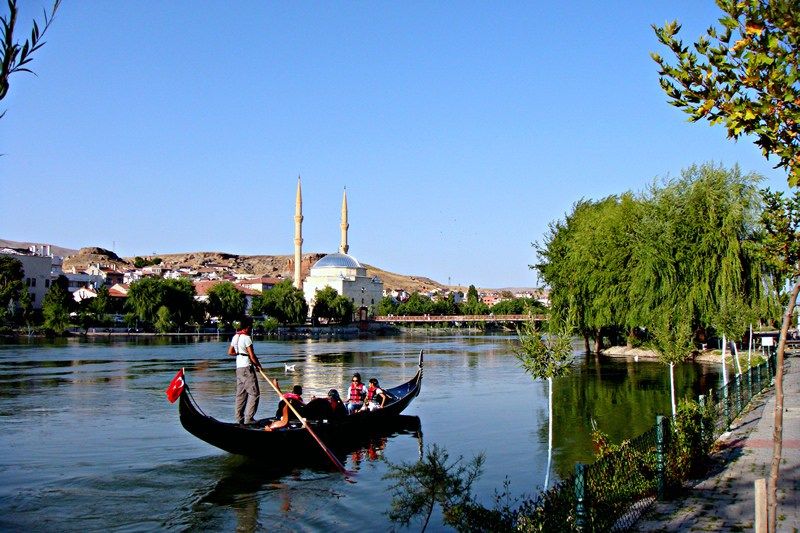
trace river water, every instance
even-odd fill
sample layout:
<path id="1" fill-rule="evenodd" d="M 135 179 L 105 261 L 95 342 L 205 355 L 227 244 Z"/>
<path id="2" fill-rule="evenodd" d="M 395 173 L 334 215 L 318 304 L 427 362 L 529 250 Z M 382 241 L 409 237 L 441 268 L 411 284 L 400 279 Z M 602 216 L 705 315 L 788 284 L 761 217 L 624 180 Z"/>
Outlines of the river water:
<path id="1" fill-rule="evenodd" d="M 413 377 L 420 349 L 426 353 L 422 392 L 405 413 L 420 417 L 420 432 L 403 432 L 378 441 L 345 457 L 345 467 L 356 472 L 355 483 L 347 483 L 338 472 L 324 466 L 310 468 L 285 465 L 279 456 L 246 459 L 222 452 L 188 434 L 178 421 L 177 405 L 166 402 L 164 391 L 177 370 L 184 367 L 195 398 L 206 413 L 222 420 L 232 420 L 235 382 L 232 358 L 225 356 L 227 342 L 171 339 L 33 341 L 0 345 L 0 530 L 100 531 L 211 530 L 325 531 L 355 527 L 390 530 L 391 481 L 384 479 L 389 464 L 412 463 L 433 443 L 448 450 L 451 460 L 485 454 L 484 470 L 473 488 L 480 502 L 490 506 L 507 479 L 512 496 L 535 495 L 544 482 L 547 459 L 547 382 L 534 381 L 521 370 L 512 354 L 513 338 L 504 336 L 403 336 L 383 339 L 338 341 L 255 341 L 255 348 L 267 373 L 281 380 L 284 390 L 297 383 L 304 386 L 304 397 L 323 396 L 332 386 L 343 392 L 353 371 L 359 371 L 364 378 L 377 377 L 388 388 Z M 576 353 L 572 374 L 555 381 L 553 479 L 573 472 L 575 461 L 592 462 L 592 448 L 589 436 L 592 420 L 616 442 L 640 433 L 653 425 L 656 413 L 668 414 L 670 403 L 668 369 L 659 363 L 606 360 Z M 685 363 L 675 369 L 679 396 L 696 395 L 718 385 L 716 368 Z M 259 417 L 273 413 L 277 400 L 263 383 Z M 429 531 L 442 530 L 441 517 L 435 512 Z M 285 364 L 295 364 L 295 372 L 285 372 Z"/>

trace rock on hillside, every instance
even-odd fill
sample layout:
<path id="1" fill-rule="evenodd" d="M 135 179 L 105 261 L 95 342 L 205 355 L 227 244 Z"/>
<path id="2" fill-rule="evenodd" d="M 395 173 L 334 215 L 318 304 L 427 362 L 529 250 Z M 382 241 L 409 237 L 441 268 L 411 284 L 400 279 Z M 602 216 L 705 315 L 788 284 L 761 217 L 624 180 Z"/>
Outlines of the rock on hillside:
<path id="1" fill-rule="evenodd" d="M 75 253 L 64 258 L 62 267 L 65 272 L 81 272 L 85 270 L 92 264 L 97 264 L 108 267 L 115 267 L 120 270 L 133 267 L 132 261 L 130 262 L 118 257 L 114 252 L 98 247 L 83 247 Z"/>

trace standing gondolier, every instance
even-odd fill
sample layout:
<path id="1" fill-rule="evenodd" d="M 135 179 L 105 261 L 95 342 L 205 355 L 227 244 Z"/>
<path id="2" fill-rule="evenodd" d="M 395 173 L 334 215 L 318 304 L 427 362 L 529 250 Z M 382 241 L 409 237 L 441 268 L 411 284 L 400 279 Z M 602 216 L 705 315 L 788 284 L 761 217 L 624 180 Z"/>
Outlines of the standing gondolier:
<path id="1" fill-rule="evenodd" d="M 260 393 L 256 375 L 256 371 L 261 369 L 261 365 L 253 350 L 253 344 L 250 334 L 252 326 L 252 318 L 244 317 L 241 321 L 240 330 L 234 335 L 228 350 L 228 355 L 236 356 L 236 382 L 235 421 L 239 424 L 254 424 L 254 417 L 258 406 Z"/>

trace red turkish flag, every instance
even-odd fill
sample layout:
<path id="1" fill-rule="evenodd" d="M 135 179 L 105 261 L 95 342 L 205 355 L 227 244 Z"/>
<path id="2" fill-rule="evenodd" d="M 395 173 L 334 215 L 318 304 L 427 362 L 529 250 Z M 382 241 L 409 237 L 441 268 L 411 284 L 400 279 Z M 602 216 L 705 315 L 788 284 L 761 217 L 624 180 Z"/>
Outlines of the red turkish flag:
<path id="1" fill-rule="evenodd" d="M 184 373 L 183 369 L 178 371 L 168 387 L 165 392 L 168 399 L 170 403 L 174 403 L 180 396 L 184 388 Z"/>

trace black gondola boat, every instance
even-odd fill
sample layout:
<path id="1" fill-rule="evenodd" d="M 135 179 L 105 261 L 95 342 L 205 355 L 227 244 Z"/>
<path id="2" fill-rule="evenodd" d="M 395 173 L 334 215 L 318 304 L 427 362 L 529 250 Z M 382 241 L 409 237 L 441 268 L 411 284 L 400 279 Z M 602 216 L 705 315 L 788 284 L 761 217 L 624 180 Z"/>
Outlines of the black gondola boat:
<path id="1" fill-rule="evenodd" d="M 264 427 L 276 418 L 262 419 L 251 425 L 243 425 L 220 421 L 203 413 L 192 397 L 184 376 L 184 387 L 179 399 L 179 411 L 181 424 L 189 433 L 210 444 L 230 453 L 254 457 L 278 455 L 288 457 L 316 456 L 324 452 L 299 421 L 293 421 L 285 428 L 264 432 Z M 324 443 L 333 450 L 343 449 L 373 433 L 404 425 L 405 417 L 400 416 L 421 390 L 423 370 L 423 352 L 420 350 L 417 374 L 412 379 L 396 387 L 383 389 L 388 393 L 390 399 L 381 409 L 361 412 L 335 419 L 307 420 L 308 424 Z"/>

